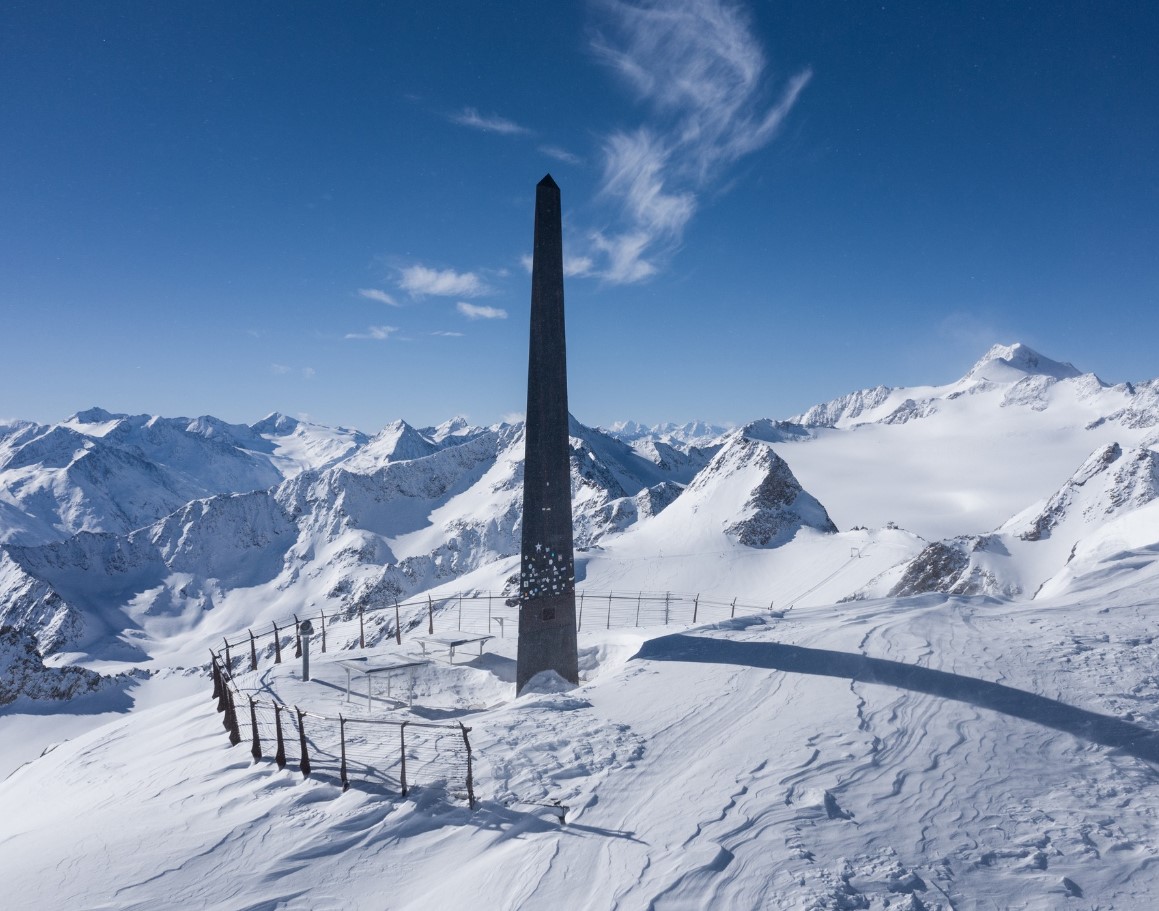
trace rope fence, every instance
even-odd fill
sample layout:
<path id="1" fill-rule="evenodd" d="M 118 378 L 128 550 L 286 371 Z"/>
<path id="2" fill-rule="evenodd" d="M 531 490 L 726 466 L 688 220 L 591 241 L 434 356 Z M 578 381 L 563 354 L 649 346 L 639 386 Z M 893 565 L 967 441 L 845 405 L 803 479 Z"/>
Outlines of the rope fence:
<path id="1" fill-rule="evenodd" d="M 330 778 L 347 790 L 353 779 L 368 788 L 407 795 L 414 786 L 445 788 L 451 795 L 465 798 L 474 809 L 473 755 L 468 735 L 471 729 L 462 724 L 326 715 L 283 704 L 274 699 L 257 697 L 224 667 L 222 656 L 212 651 L 213 696 L 232 745 L 246 744 L 255 761 L 271 758 L 279 768 L 295 767 L 306 777 Z"/>
<path id="2" fill-rule="evenodd" d="M 300 623 L 308 619 L 313 627 L 312 645 L 323 653 L 330 651 L 373 648 L 392 638 L 400 645 L 405 636 L 456 632 L 513 637 L 518 635 L 518 601 L 506 593 L 466 592 L 435 598 L 430 596 L 369 607 L 360 606 L 329 613 L 319 609 L 318 613 L 272 621 L 268 629 L 250 629 L 233 640 L 224 638 L 221 653 L 225 668 L 257 670 L 263 660 L 281 664 L 288 656 L 301 657 Z M 628 592 L 576 590 L 577 631 L 708 623 L 753 613 L 776 614 L 773 603 L 760 604 L 708 599 L 696 594 L 665 592 Z"/>
<path id="3" fill-rule="evenodd" d="M 305 776 L 329 778 L 348 790 L 353 780 L 370 789 L 407 795 L 414 786 L 439 787 L 475 806 L 472 751 L 468 727 L 459 722 L 437 722 L 323 714 L 278 702 L 257 681 L 258 666 L 302 657 L 302 626 L 310 621 L 310 647 L 325 652 L 373 648 L 391 639 L 400 646 L 405 638 L 454 633 L 505 637 L 518 635 L 518 600 L 506 593 L 466 592 L 439 598 L 430 596 L 369 607 L 361 606 L 271 622 L 269 629 L 249 629 L 232 640 L 224 637 L 220 651 L 210 650 L 213 696 L 232 745 L 247 744 L 255 762 L 272 758 L 279 768 L 294 766 Z M 755 613 L 779 615 L 772 605 L 715 600 L 695 594 L 664 592 L 625 592 L 576 590 L 577 631 L 708 623 Z"/>

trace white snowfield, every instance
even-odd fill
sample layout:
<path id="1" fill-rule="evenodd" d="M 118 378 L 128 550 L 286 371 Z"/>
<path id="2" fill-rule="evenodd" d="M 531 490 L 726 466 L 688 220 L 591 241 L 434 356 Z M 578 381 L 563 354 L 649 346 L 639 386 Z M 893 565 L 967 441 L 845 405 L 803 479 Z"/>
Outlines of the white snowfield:
<path id="1" fill-rule="evenodd" d="M 0 841 L 0 879 L 22 907 L 50 909 L 691 909 L 1151 909 L 1159 907 L 1159 662 L 1154 626 L 1159 593 L 1159 494 L 1153 449 L 1159 417 L 1153 384 L 1114 386 L 1019 346 L 995 347 L 956 384 L 919 390 L 867 390 L 810 410 L 793 425 L 758 423 L 689 445 L 675 428 L 620 427 L 633 448 L 592 432 L 573 440 L 577 509 L 593 543 L 576 557 L 583 591 L 661 592 L 770 606 L 716 623 L 601 629 L 587 597 L 580 639 L 581 686 L 514 695 L 514 631 L 420 669 L 412 709 L 394 704 L 390 716 L 461 722 L 471 728 L 477 808 L 470 810 L 456 785 L 419 784 L 405 797 L 355 782 L 345 794 L 327 771 L 308 778 L 228 742 L 204 670 L 211 648 L 294 614 L 337 613 L 378 563 L 410 560 L 417 592 L 498 591 L 518 568 L 518 557 L 502 543 L 517 534 L 517 429 L 390 427 L 375 440 L 332 437 L 363 461 L 309 468 L 277 488 L 278 511 L 252 498 L 236 506 L 184 507 L 141 538 L 6 550 L 0 580 L 25 606 L 62 600 L 103 625 L 48 657 L 46 671 L 73 662 L 109 673 L 142 666 L 153 673 L 63 704 L 21 696 L 0 712 Z M 315 655 L 315 680 L 302 682 L 293 659 L 257 676 L 273 698 L 325 713 L 366 713 L 365 689 L 348 704 L 339 651 Z M 95 411 L 72 420 L 111 434 L 114 417 Z M 231 555 L 213 538 L 250 541 Z M 114 567 L 93 589 L 91 566 Z M 373 654 L 400 650 L 377 634 Z M 922 594 L 883 597 L 902 584 Z"/>

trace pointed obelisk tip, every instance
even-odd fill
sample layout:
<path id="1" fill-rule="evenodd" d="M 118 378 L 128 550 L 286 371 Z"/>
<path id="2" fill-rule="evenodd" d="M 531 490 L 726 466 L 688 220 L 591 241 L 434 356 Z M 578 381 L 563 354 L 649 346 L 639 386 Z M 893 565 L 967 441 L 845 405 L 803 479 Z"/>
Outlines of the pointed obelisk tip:
<path id="1" fill-rule="evenodd" d="M 548 172 L 542 179 L 537 186 L 538 187 L 551 188 L 558 189 L 558 186 Z"/>

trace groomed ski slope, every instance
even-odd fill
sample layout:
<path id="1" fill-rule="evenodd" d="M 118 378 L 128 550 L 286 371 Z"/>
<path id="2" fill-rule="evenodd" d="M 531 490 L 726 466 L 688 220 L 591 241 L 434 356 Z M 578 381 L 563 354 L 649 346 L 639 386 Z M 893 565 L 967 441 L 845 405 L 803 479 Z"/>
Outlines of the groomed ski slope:
<path id="1" fill-rule="evenodd" d="M 1020 603 L 940 596 L 797 607 L 781 619 L 758 615 L 698 628 L 584 632 L 580 642 L 587 683 L 570 692 L 525 695 L 464 718 L 472 728 L 480 806 L 474 811 L 436 791 L 418 789 L 407 799 L 346 792 L 229 747 L 203 678 L 155 678 L 142 686 L 191 690 L 64 743 L 0 783 L 0 810 L 6 823 L 0 855 L 7 892 L 29 908 L 156 909 L 881 908 L 1152 908 L 1158 904 L 1159 742 L 1146 732 L 1159 730 L 1158 647 L 1146 631 L 1159 583 L 1154 549 L 1104 553 L 1056 597 Z M 514 640 L 495 640 L 486 667 L 513 657 Z M 564 825 L 544 806 L 555 799 L 569 808 Z"/>

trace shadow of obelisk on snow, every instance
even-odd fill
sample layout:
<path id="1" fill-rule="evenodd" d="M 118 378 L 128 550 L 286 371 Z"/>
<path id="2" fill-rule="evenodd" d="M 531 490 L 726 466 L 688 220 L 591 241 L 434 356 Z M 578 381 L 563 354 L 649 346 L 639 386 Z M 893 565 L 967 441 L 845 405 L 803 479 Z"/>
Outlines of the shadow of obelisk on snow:
<path id="1" fill-rule="evenodd" d="M 638 659 L 727 664 L 841 678 L 860 683 L 884 685 L 919 692 L 976 706 L 1065 732 L 1081 739 L 1116 749 L 1152 763 L 1159 763 L 1159 733 L 1135 724 L 1012 687 L 954 673 L 851 653 L 775 643 L 745 642 L 676 634 L 648 640 L 634 657 Z"/>
<path id="2" fill-rule="evenodd" d="M 530 330 L 519 601 L 520 605 L 516 685 L 517 694 L 535 674 L 551 670 L 570 683 L 578 684 L 578 667 L 565 338 L 562 237 L 560 190 L 549 174 L 536 187 Z"/>

